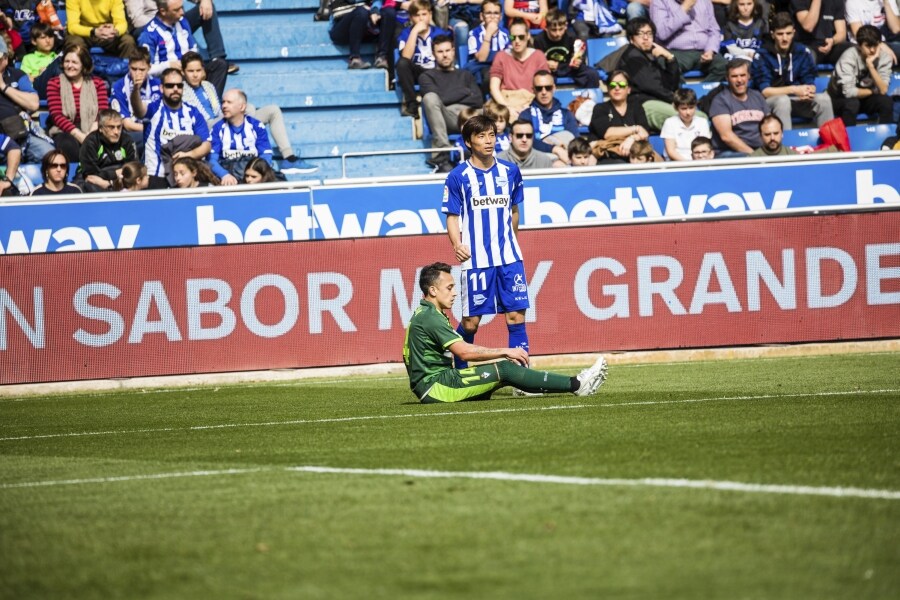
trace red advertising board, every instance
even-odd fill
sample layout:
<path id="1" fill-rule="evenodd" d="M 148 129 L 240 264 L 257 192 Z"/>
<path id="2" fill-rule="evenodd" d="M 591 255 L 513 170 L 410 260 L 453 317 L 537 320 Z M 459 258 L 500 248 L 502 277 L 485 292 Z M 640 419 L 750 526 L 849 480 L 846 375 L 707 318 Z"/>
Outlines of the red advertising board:
<path id="1" fill-rule="evenodd" d="M 184 248 L 0 256 L 0 384 L 391 362 L 399 361 L 406 320 L 418 301 L 417 268 L 438 260 L 455 263 L 445 235 Z M 870 213 L 522 231 L 521 236 L 532 300 L 528 329 L 533 353 L 537 355 L 615 350 L 721 346 L 900 337 L 900 210 Z M 506 346 L 506 329 L 499 320 L 484 323 L 476 342 Z"/>

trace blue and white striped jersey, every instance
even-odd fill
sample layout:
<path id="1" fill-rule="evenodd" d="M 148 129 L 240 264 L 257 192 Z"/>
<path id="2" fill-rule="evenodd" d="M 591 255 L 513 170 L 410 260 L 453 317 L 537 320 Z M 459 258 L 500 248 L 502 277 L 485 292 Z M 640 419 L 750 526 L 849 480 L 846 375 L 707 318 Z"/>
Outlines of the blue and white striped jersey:
<path id="1" fill-rule="evenodd" d="M 471 258 L 461 265 L 463 269 L 480 268 L 510 264 L 522 260 L 522 254 L 512 226 L 511 207 L 524 201 L 523 183 L 519 167 L 509 162 L 495 158 L 494 165 L 486 171 L 475 167 L 468 161 L 456 167 L 448 176 L 445 184 L 442 208 L 442 213 L 460 216 L 461 242 L 471 249 Z"/>
<path id="2" fill-rule="evenodd" d="M 167 106 L 162 98 L 149 105 L 144 121 L 145 161 L 149 174 L 155 176 L 165 176 L 161 158 L 161 148 L 175 137 L 179 135 L 194 135 L 206 142 L 212 142 L 208 126 L 202 114 L 194 107 L 183 103 L 179 109 L 172 109 Z"/>
<path id="3" fill-rule="evenodd" d="M 210 155 L 210 163 L 217 176 L 222 177 L 229 172 L 221 165 L 221 161 L 229 161 L 249 157 L 261 157 L 271 165 L 273 153 L 266 129 L 259 121 L 252 117 L 245 116 L 243 124 L 234 127 L 226 120 L 221 120 L 213 127 L 212 136 L 212 151 Z"/>
<path id="4" fill-rule="evenodd" d="M 126 119 L 132 119 L 134 113 L 130 97 L 134 85 L 132 80 L 130 74 L 126 74 L 122 79 L 113 84 L 110 95 L 110 107 L 118 112 Z M 141 89 L 141 99 L 148 105 L 162 96 L 161 89 L 161 83 L 157 78 L 148 77 Z"/>
<path id="5" fill-rule="evenodd" d="M 509 31 L 500 26 L 496 35 L 491 38 L 491 48 L 486 62 L 492 62 L 494 56 L 497 52 L 502 51 L 510 46 Z M 468 52 L 469 60 L 474 60 L 474 57 L 483 42 L 485 34 L 484 25 L 480 25 L 469 31 L 468 37 Z"/>
<path id="6" fill-rule="evenodd" d="M 157 15 L 149 23 L 138 39 L 139 44 L 148 48 L 151 62 L 150 75 L 157 76 L 169 66 L 168 61 L 180 61 L 181 57 L 189 51 L 198 51 L 198 46 L 191 32 L 191 28 L 186 18 L 183 18 L 172 27 L 165 24 Z"/>

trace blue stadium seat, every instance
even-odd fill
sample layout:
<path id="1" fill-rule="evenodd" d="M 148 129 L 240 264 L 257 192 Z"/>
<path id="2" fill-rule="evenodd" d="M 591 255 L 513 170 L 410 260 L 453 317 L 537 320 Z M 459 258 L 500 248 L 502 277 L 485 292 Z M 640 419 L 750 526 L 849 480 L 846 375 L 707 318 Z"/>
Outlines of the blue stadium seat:
<path id="1" fill-rule="evenodd" d="M 851 149 L 854 151 L 868 151 L 879 150 L 883 141 L 887 138 L 895 134 L 896 129 L 896 125 L 892 124 L 879 124 L 877 125 L 858 125 L 847 128 Z"/>
<path id="2" fill-rule="evenodd" d="M 698 99 L 701 98 L 721 85 L 721 82 L 687 82 L 683 87 L 694 90 Z"/>
<path id="3" fill-rule="evenodd" d="M 805 129 L 793 129 L 784 131 L 782 144 L 792 147 L 804 146 L 808 145 L 813 147 L 819 145 L 819 132 L 818 128 L 809 128 Z"/>
<path id="4" fill-rule="evenodd" d="M 663 139 L 659 136 L 654 135 L 649 137 L 649 141 L 656 152 L 661 156 L 665 157 L 665 144 Z"/>
<path id="5" fill-rule="evenodd" d="M 597 38 L 591 38 L 587 40 L 587 53 L 590 58 L 591 64 L 595 64 L 619 48 L 627 44 L 629 40 L 624 36 L 617 37 Z"/>

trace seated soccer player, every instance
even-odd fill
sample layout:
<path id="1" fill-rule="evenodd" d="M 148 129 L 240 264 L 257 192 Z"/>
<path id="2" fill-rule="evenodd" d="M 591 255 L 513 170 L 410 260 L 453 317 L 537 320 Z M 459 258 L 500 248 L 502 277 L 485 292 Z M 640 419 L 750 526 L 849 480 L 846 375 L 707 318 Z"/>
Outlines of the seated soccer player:
<path id="1" fill-rule="evenodd" d="M 457 295 L 457 289 L 448 264 L 437 262 L 421 269 L 419 283 L 423 298 L 411 317 L 404 342 L 403 355 L 412 391 L 422 403 L 434 403 L 489 399 L 493 392 L 505 386 L 512 386 L 528 393 L 572 393 L 579 396 L 594 395 L 607 378 L 607 365 L 603 356 L 598 357 L 593 365 L 574 377 L 527 368 L 529 358 L 524 348 L 487 348 L 466 342 L 452 326 L 445 312 L 450 310 Z M 455 369 L 450 354 L 464 361 L 498 361 L 462 369 Z"/>

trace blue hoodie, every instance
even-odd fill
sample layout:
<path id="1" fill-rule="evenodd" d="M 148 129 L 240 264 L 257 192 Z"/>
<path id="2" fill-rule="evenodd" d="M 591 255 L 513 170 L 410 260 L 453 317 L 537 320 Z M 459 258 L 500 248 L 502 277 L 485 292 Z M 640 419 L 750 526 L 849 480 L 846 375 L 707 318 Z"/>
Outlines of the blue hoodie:
<path id="1" fill-rule="evenodd" d="M 816 72 L 816 64 L 812 52 L 805 46 L 796 42 L 792 43 L 786 56 L 780 55 L 774 46 L 774 42 L 766 41 L 754 57 L 751 68 L 752 87 L 760 91 L 764 90 L 769 87 L 778 87 L 796 85 L 815 85 Z"/>
<path id="2" fill-rule="evenodd" d="M 534 149 L 543 152 L 552 152 L 553 146 L 542 141 L 542 138 L 564 130 L 571 132 L 575 137 L 579 136 L 577 119 L 568 109 L 563 108 L 559 100 L 554 98 L 549 109 L 539 105 L 537 100 L 533 101 L 530 111 L 535 132 Z"/>

